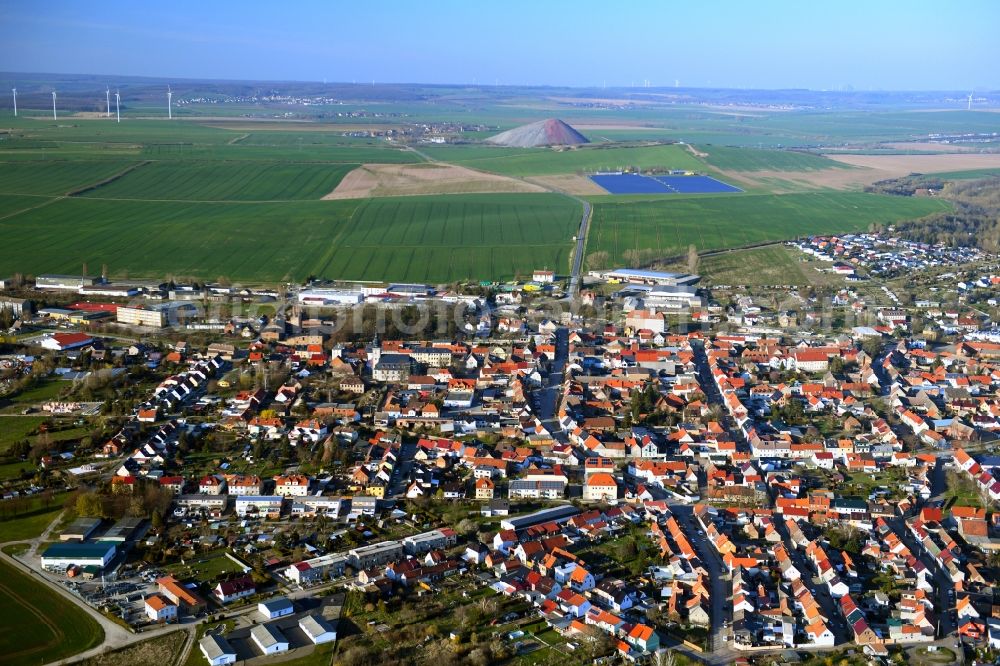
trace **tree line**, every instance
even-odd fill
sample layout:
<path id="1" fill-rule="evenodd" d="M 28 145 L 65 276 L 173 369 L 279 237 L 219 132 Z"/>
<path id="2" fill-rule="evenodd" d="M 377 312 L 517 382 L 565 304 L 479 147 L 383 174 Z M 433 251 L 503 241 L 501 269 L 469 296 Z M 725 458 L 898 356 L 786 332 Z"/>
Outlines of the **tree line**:
<path id="1" fill-rule="evenodd" d="M 914 241 L 932 244 L 938 243 L 955 247 L 973 247 L 988 252 L 1000 252 L 1000 176 L 973 180 L 942 182 L 939 178 L 915 175 L 902 178 L 879 182 L 865 189 L 871 192 L 904 196 L 913 196 L 919 188 L 939 192 L 938 196 L 951 202 L 954 209 L 897 224 L 896 229 L 904 237 Z"/>

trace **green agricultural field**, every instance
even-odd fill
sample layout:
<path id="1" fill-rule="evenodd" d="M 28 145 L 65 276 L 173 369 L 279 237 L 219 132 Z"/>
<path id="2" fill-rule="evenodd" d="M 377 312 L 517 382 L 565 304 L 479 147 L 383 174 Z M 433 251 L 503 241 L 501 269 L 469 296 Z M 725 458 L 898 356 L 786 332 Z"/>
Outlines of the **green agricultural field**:
<path id="1" fill-rule="evenodd" d="M 235 281 L 301 280 L 310 275 L 347 279 L 448 281 L 467 278 L 505 279 L 543 265 L 567 271 L 572 239 L 579 225 L 580 205 L 569 198 L 550 194 L 497 194 L 408 197 L 366 201 L 230 202 L 206 203 L 107 200 L 78 197 L 65 199 L 0 220 L 0 234 L 7 242 L 0 246 L 0 273 L 76 272 L 83 261 L 108 267 L 112 276 L 153 277 L 179 276 L 212 279 L 222 276 Z M 49 232 L 39 236 L 42 226 Z"/>
<path id="2" fill-rule="evenodd" d="M 615 170 L 629 166 L 644 168 L 686 169 L 703 172 L 707 166 L 696 158 L 682 145 L 663 145 L 620 147 L 588 146 L 562 151 L 545 148 L 526 149 L 482 146 L 438 146 L 421 148 L 422 152 L 438 160 L 505 175 L 516 176 L 567 174 L 605 170 Z"/>
<path id="3" fill-rule="evenodd" d="M 603 200 L 595 205 L 586 253 L 589 268 L 600 268 L 597 264 L 638 266 L 681 254 L 692 244 L 700 250 L 727 248 L 818 233 L 833 233 L 865 229 L 873 222 L 883 223 L 919 217 L 948 208 L 949 204 L 940 200 L 897 197 L 847 192 L 819 192 L 783 195 L 743 195 L 736 197 L 710 197 L 665 199 L 614 203 Z"/>
<path id="4" fill-rule="evenodd" d="M 22 195 L 4 195 L 0 194 L 0 219 L 35 206 L 43 205 L 52 200 L 46 197 Z"/>
<path id="5" fill-rule="evenodd" d="M 346 174 L 358 164 L 314 164 L 239 162 L 192 162 L 170 161 L 148 163 L 131 171 L 122 177 L 82 194 L 90 198 L 160 200 L 223 201 L 316 200 L 331 192 Z"/>
<path id="6" fill-rule="evenodd" d="M 383 138 L 345 136 L 339 131 L 288 131 L 284 127 L 277 130 L 268 129 L 260 132 L 256 128 L 248 129 L 247 133 L 231 141 L 232 144 L 243 146 L 276 146 L 296 148 L 300 146 L 340 146 L 365 147 L 383 150 L 399 150 Z"/>
<path id="7" fill-rule="evenodd" d="M 330 201 L 276 203 L 204 203 L 127 201 L 69 198 L 0 221 L 0 235 L 8 241 L 0 246 L 0 273 L 73 273 L 85 260 L 96 266 L 106 262 L 112 275 L 138 277 L 193 276 L 211 280 L 223 275 L 235 280 L 276 280 L 305 277 L 324 265 L 336 248 L 334 241 L 343 230 L 358 203 Z M 38 229 L 45 228 L 48 233 L 40 235 Z"/>
<path id="8" fill-rule="evenodd" d="M 22 116 L 18 118 L 4 118 L 4 126 L 10 129 L 11 139 L 20 140 L 98 144 L 138 144 L 168 142 L 182 143 L 225 144 L 242 133 L 192 122 L 137 119 L 126 119 L 118 124 L 114 119 L 62 118 L 57 122 L 49 118 L 34 118 Z"/>
<path id="9" fill-rule="evenodd" d="M 809 153 L 779 150 L 762 150 L 750 148 L 738 148 L 718 146 L 699 146 L 699 151 L 707 153 L 708 157 L 703 158 L 709 165 L 718 169 L 743 172 L 764 171 L 779 171 L 796 172 L 840 168 L 838 169 L 850 168 L 849 166 L 821 156 Z"/>
<path id="10" fill-rule="evenodd" d="M 423 161 L 417 153 L 405 150 L 367 146 L 297 144 L 283 145 L 246 145 L 238 142 L 224 145 L 173 143 L 149 144 L 142 146 L 140 154 L 143 158 L 159 160 L 216 160 L 239 161 L 342 163 L 415 163 Z"/>
<path id="11" fill-rule="evenodd" d="M 48 119 L 6 118 L 5 123 L 11 132 L 0 139 L 0 161 L 59 160 L 73 159 L 93 161 L 97 160 L 138 158 L 168 160 L 239 160 L 291 162 L 380 163 L 410 163 L 422 161 L 416 153 L 387 144 L 355 143 L 352 138 L 316 132 L 262 132 L 257 134 L 191 121 L 141 120 L 129 119 L 119 124 L 109 120 L 72 118 L 55 123 Z M 6 181 L 0 176 L 0 191 L 9 191 L 2 186 Z M 44 193 L 63 194 L 59 191 Z M 319 140 L 325 136 L 330 140 Z"/>
<path id="12" fill-rule="evenodd" d="M 943 180 L 971 180 L 975 179 L 996 177 L 1000 176 L 1000 168 L 988 168 L 984 169 L 979 169 L 929 174 L 931 176 Z"/>
<path id="13" fill-rule="evenodd" d="M 370 200 L 359 207 L 348 230 L 339 241 L 343 246 L 321 274 L 356 279 L 397 279 L 436 283 L 464 279 L 500 279 L 523 275 L 540 266 L 548 266 L 558 271 L 567 271 L 573 236 L 579 228 L 581 210 L 578 204 L 564 197 L 545 194 L 510 194 L 506 195 L 459 195 L 444 197 L 402 197 Z"/>
<path id="14" fill-rule="evenodd" d="M 5 562 L 0 562 L 0 654 L 4 654 L 4 663 L 13 666 L 33 666 L 54 662 L 99 645 L 105 634 L 95 620 L 75 605 Z"/>
<path id="15" fill-rule="evenodd" d="M 134 163 L 113 161 L 34 161 L 32 162 L 0 162 L 0 194 L 9 195 L 45 195 L 60 196 L 78 188 L 98 182 L 128 168 Z M 0 160 L 4 154 L 0 150 Z"/>

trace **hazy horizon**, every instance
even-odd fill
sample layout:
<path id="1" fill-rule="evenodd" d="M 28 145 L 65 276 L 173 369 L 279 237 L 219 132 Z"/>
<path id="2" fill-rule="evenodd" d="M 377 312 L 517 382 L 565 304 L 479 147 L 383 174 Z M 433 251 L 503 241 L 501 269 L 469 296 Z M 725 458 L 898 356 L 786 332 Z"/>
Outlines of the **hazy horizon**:
<path id="1" fill-rule="evenodd" d="M 916 91 L 1000 90 L 1000 76 L 992 65 L 1000 61 L 1000 42 L 992 33 L 1000 22 L 1000 3 L 970 0 L 943 7 L 926 1 L 901 4 L 848 2 L 832 7 L 811 7 L 783 0 L 759 6 L 731 2 L 618 8 L 599 3 L 554 3 L 539 7 L 517 0 L 503 4 L 503 13 L 450 1 L 419 6 L 390 2 L 373 7 L 306 3 L 279 12 L 274 5 L 253 2 L 230 6 L 183 1 L 155 8 L 108 1 L 95 6 L 55 1 L 42 11 L 19 7 L 0 7 L 0 58 L 10 72 L 251 81 L 375 82 L 400 84 L 549 86 L 582 88 L 675 87 L 697 88 Z"/>

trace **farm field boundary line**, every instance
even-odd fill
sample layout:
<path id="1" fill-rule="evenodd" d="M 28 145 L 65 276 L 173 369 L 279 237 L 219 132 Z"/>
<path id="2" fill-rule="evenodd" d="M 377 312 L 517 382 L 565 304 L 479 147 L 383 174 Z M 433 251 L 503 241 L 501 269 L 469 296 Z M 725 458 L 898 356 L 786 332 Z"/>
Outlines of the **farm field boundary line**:
<path id="1" fill-rule="evenodd" d="M 45 195 L 17 195 L 22 196 L 44 199 L 42 202 L 32 206 L 13 211 L 4 215 L 0 216 L 0 222 L 7 219 L 51 204 L 67 197 L 53 197 Z"/>
<path id="2" fill-rule="evenodd" d="M 143 166 L 150 164 L 149 159 L 135 164 L 130 165 L 117 173 L 98 182 L 78 188 L 67 193 L 66 196 L 72 197 L 81 195 L 87 192 L 96 190 L 119 179 Z"/>

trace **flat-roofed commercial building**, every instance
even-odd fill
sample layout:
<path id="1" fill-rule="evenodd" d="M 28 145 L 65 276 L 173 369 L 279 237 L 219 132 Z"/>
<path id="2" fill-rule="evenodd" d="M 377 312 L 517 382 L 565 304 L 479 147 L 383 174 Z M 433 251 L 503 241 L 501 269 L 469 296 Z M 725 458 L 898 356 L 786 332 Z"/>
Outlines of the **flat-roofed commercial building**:
<path id="1" fill-rule="evenodd" d="M 84 286 L 92 286 L 98 282 L 99 278 L 93 277 L 50 274 L 36 276 L 35 284 L 37 289 L 77 291 Z"/>
<path id="2" fill-rule="evenodd" d="M 46 568 L 64 568 L 73 565 L 84 567 L 89 566 L 104 568 L 114 557 L 117 551 L 117 545 L 113 543 L 96 542 L 94 543 L 54 543 L 47 548 L 41 558 L 41 565 Z"/>
<path id="3" fill-rule="evenodd" d="M 5 310 L 10 311 L 14 317 L 19 317 L 32 314 L 33 310 L 33 304 L 31 300 L 9 297 L 0 297 L 0 311 Z"/>
<path id="4" fill-rule="evenodd" d="M 161 328 L 178 323 L 178 320 L 188 318 L 197 313 L 197 306 L 191 303 L 181 302 L 168 302 L 164 303 L 137 306 L 119 306 L 116 313 L 116 319 L 118 323 L 155 328 Z"/>
<path id="5" fill-rule="evenodd" d="M 692 285 L 700 281 L 700 276 L 691 274 L 637 269 L 620 268 L 612 270 L 598 271 L 591 271 L 589 275 L 600 279 L 639 284 L 681 286 Z"/>
<path id="6" fill-rule="evenodd" d="M 75 520 L 64 530 L 60 534 L 60 541 L 84 541 L 90 537 L 100 526 L 103 521 L 99 518 L 92 518 L 82 517 Z"/>

